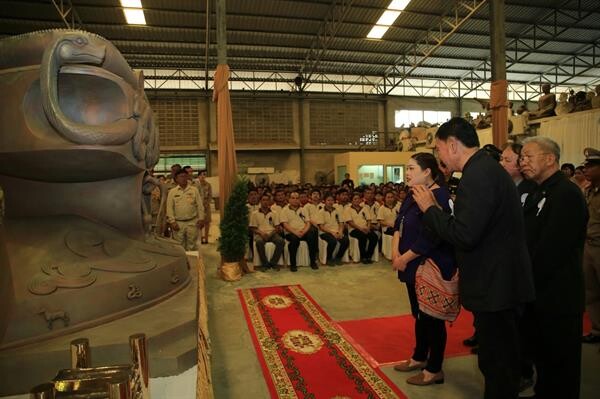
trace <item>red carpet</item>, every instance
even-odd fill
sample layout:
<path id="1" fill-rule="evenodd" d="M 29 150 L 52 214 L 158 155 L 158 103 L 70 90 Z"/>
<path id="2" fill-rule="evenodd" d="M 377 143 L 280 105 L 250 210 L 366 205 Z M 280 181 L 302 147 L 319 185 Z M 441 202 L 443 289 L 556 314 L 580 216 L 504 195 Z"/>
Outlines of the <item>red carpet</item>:
<path id="1" fill-rule="evenodd" d="M 239 290 L 239 295 L 257 354 L 272 398 L 356 398 L 407 398 L 387 378 L 380 370 L 372 368 L 350 343 L 338 332 L 328 316 L 299 285 Z"/>
<path id="2" fill-rule="evenodd" d="M 583 329 L 584 335 L 586 335 L 590 332 L 592 328 L 591 321 L 587 313 L 584 314 L 583 323 Z"/>
<path id="3" fill-rule="evenodd" d="M 345 337 L 353 343 L 357 348 L 369 361 L 372 367 L 378 367 L 397 363 L 411 357 L 415 343 L 414 336 L 414 318 L 410 315 L 388 317 L 338 322 L 340 329 Z M 445 353 L 445 357 L 449 357 L 470 354 L 470 348 L 463 346 L 462 341 L 473 334 L 473 315 L 463 309 L 455 322 L 451 325 L 447 324 L 448 339 Z"/>
<path id="4" fill-rule="evenodd" d="M 371 366 L 375 368 L 398 363 L 411 357 L 415 343 L 414 336 L 414 320 L 411 314 L 407 315 L 368 319 L 337 322 L 338 328 L 344 337 L 354 345 L 357 349 L 369 362 Z M 457 319 L 452 325 L 447 324 L 448 339 L 445 353 L 445 357 L 461 356 L 470 354 L 470 348 L 464 346 L 461 341 L 473 335 L 473 317 L 471 313 L 463 309 Z M 591 323 L 587 313 L 584 317 L 584 324 L 583 329 L 585 334 L 591 330 Z"/>

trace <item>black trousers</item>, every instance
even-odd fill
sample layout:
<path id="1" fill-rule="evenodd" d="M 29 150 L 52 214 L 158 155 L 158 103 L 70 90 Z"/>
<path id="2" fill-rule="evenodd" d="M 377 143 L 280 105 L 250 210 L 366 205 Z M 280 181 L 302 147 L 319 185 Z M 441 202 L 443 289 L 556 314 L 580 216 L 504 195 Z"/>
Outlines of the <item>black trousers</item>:
<path id="1" fill-rule="evenodd" d="M 524 311 L 522 315 L 518 319 L 518 326 L 520 338 L 520 343 L 521 379 L 532 379 L 534 374 L 534 365 L 533 360 L 534 356 L 533 347 L 531 343 L 532 339 L 531 333 L 532 331 L 532 322 L 530 318 L 529 311 Z"/>
<path id="2" fill-rule="evenodd" d="M 426 361 L 427 363 L 425 369 L 433 374 L 441 371 L 447 339 L 447 335 L 445 321 L 426 314 L 419 310 L 418 302 L 415 290 L 415 285 L 406 283 L 412 314 L 415 319 L 415 333 L 416 345 L 411 359 L 421 362 Z"/>
<path id="3" fill-rule="evenodd" d="M 301 241 L 306 241 L 309 249 L 309 253 L 310 261 L 311 265 L 316 265 L 316 261 L 318 250 L 318 233 L 316 229 L 312 225 L 311 228 L 300 238 L 293 234 L 286 234 L 285 237 L 289 242 L 288 248 L 290 259 L 290 266 L 295 267 L 297 266 L 297 251 Z"/>
<path id="4" fill-rule="evenodd" d="M 581 337 L 583 333 L 582 320 L 582 314 L 560 314 L 536 311 L 530 306 L 526 312 L 525 318 L 527 322 L 528 333 L 525 344 L 533 355 L 533 362 L 536 368 L 537 376 L 536 384 L 534 389 L 537 397 L 542 398 L 579 398 L 580 394 L 581 364 Z"/>
<path id="5" fill-rule="evenodd" d="M 376 233 L 372 231 L 366 234 L 361 231 L 357 229 L 353 229 L 349 235 L 359 240 L 359 246 L 360 256 L 361 260 L 367 259 L 371 259 L 376 248 L 378 244 L 379 239 Z"/>
<path id="6" fill-rule="evenodd" d="M 389 235 L 393 236 L 393 235 L 395 231 L 392 227 L 388 227 L 384 229 L 383 230 L 383 234 Z"/>
<path id="7" fill-rule="evenodd" d="M 268 265 L 269 263 L 273 265 L 277 265 L 284 251 L 285 241 L 277 232 L 273 232 L 266 240 L 257 234 L 255 238 L 256 246 L 261 265 L 264 266 Z M 265 246 L 268 242 L 274 243 L 276 249 L 273 254 L 271 260 L 267 259 L 266 255 Z M 255 264 L 259 263 L 255 261 Z"/>
<path id="8" fill-rule="evenodd" d="M 248 231 L 248 241 L 250 253 L 251 258 L 253 259 L 254 255 L 254 234 L 252 230 L 250 228 Z"/>
<path id="9" fill-rule="evenodd" d="M 333 252 L 334 252 L 338 242 L 340 243 L 339 249 L 337 253 L 337 258 L 341 259 L 348 248 L 349 244 L 349 238 L 345 233 L 339 240 L 334 237 L 331 233 L 322 233 L 319 237 L 327 242 L 327 261 L 333 260 Z"/>
<path id="10" fill-rule="evenodd" d="M 479 344 L 478 355 L 478 363 L 485 380 L 485 388 L 484 399 L 516 399 L 518 395 L 521 371 L 520 354 L 520 343 L 518 325 L 518 316 L 517 308 L 495 312 L 474 312 L 475 324 Z"/>

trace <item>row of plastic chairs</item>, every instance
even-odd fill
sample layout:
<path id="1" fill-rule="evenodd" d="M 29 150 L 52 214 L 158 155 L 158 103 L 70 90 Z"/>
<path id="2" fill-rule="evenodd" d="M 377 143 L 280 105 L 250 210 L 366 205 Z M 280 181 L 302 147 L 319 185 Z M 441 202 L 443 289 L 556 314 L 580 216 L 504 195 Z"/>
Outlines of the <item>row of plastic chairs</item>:
<path id="1" fill-rule="evenodd" d="M 349 237 L 349 247 L 346 252 L 342 257 L 342 261 L 346 263 L 353 262 L 360 262 L 359 240 L 353 237 Z M 305 241 L 301 241 L 297 252 L 296 261 L 297 266 L 310 266 L 309 248 Z M 391 250 L 392 236 L 383 234 L 381 244 L 381 252 L 386 259 L 391 260 Z M 321 264 L 325 264 L 327 260 L 327 242 L 319 237 L 318 242 L 319 260 Z M 286 241 L 283 255 L 279 261 L 279 266 L 290 265 L 290 257 L 288 247 L 288 242 Z M 268 242 L 265 246 L 265 254 L 268 260 L 271 258 L 275 250 L 275 244 Z M 254 245 L 254 264 L 260 266 L 260 261 L 255 242 Z M 374 253 L 371 260 L 375 262 L 379 262 L 379 247 Z M 334 251 L 334 258 L 339 250 L 339 242 Z"/>

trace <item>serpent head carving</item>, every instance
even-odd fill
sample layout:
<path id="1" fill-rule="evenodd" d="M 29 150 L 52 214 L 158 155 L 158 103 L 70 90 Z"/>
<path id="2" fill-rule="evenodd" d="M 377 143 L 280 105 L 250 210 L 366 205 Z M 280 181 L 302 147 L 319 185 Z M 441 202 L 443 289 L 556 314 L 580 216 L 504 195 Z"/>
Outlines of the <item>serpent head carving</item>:
<path id="1" fill-rule="evenodd" d="M 58 42 L 57 49 L 57 61 L 65 64 L 84 63 L 97 65 L 101 65 L 104 60 L 106 53 L 106 46 L 98 43 L 90 43 L 90 40 L 82 34 L 67 34 Z"/>
<path id="2" fill-rule="evenodd" d="M 136 132 L 137 122 L 133 116 L 101 125 L 88 125 L 74 121 L 65 115 L 59 106 L 58 91 L 58 75 L 62 66 L 76 64 L 90 64 L 101 66 L 111 61 L 108 57 L 114 57 L 118 55 L 107 53 L 107 47 L 103 39 L 92 34 L 70 31 L 72 32 L 57 32 L 53 40 L 44 52 L 40 72 L 40 78 L 43 109 L 52 126 L 65 138 L 77 144 L 90 145 L 119 145 L 128 142 Z"/>

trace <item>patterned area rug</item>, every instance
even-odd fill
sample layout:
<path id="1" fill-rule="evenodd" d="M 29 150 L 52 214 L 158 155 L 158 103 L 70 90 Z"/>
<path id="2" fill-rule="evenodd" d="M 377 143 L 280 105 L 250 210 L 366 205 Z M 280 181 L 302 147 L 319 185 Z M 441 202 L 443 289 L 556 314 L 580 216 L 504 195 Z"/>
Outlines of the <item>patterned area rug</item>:
<path id="1" fill-rule="evenodd" d="M 361 398 L 406 398 L 380 370 L 372 368 L 353 346 L 339 333 L 329 317 L 299 285 L 238 290 L 247 322 L 272 398 L 356 399 Z"/>

